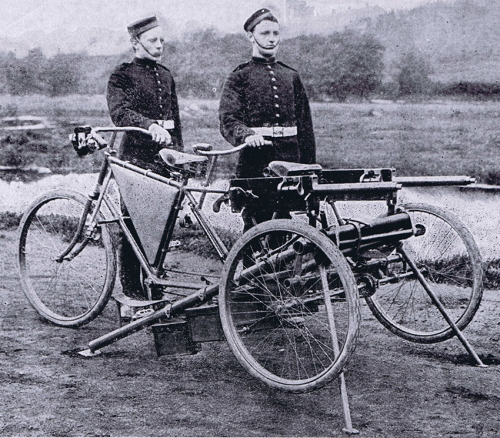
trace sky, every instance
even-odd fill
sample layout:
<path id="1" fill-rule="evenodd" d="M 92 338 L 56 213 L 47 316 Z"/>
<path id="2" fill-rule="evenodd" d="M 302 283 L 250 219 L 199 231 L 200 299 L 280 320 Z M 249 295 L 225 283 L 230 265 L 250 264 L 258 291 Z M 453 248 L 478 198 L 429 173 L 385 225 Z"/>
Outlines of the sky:
<path id="1" fill-rule="evenodd" d="M 117 30 L 125 29 L 127 24 L 150 14 L 157 13 L 167 17 L 175 17 L 176 22 L 183 23 L 193 20 L 215 27 L 222 28 L 234 18 L 240 20 L 242 16 L 250 15 L 253 11 L 270 2 L 265 0 L 116 0 L 0 0 L 0 36 L 18 38 L 30 31 L 40 31 L 48 33 L 60 29 L 74 30 L 80 28 L 100 27 Z M 318 14 L 329 13 L 332 9 L 341 10 L 377 5 L 387 10 L 396 9 L 409 9 L 433 0 L 307 0 L 308 6 L 313 6 Z M 273 0 L 279 2 L 285 0 Z"/>

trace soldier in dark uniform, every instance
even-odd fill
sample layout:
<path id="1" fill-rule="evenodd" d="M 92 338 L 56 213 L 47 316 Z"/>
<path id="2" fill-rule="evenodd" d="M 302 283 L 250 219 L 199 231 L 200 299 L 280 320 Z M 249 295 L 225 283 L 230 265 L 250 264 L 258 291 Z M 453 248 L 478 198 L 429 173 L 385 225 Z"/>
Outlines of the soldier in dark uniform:
<path id="1" fill-rule="evenodd" d="M 183 145 L 178 103 L 174 80 L 170 71 L 159 62 L 163 52 L 164 36 L 156 17 L 150 17 L 131 24 L 128 28 L 135 57 L 131 62 L 122 64 L 115 69 L 108 81 L 107 100 L 111 118 L 115 126 L 130 126 L 143 128 L 150 132 L 151 136 L 140 133 L 125 133 L 121 143 L 118 157 L 133 164 L 153 171 L 162 175 L 166 175 L 165 167 L 156 162 L 155 158 L 159 150 L 166 146 L 183 151 Z M 119 244 L 120 278 L 125 294 L 133 298 L 145 297 L 140 282 L 140 266 L 127 240 L 121 234 Z M 122 212 L 128 214 L 122 203 Z"/>
<path id="2" fill-rule="evenodd" d="M 107 98 L 111 119 L 116 126 L 129 126 L 140 127 L 150 131 L 153 137 L 138 133 L 129 133 L 125 135 L 120 148 L 120 158 L 141 166 L 163 172 L 161 166 L 155 166 L 155 157 L 159 150 L 167 144 L 172 143 L 169 147 L 179 150 L 183 149 L 179 111 L 175 85 L 171 72 L 159 62 L 163 52 L 163 33 L 156 17 L 150 17 L 132 24 L 128 27 L 135 56 L 132 62 L 122 64 L 115 69 L 110 78 L 108 84 Z"/>
<path id="3" fill-rule="evenodd" d="M 234 146 L 244 143 L 249 145 L 240 154 L 235 176 L 241 178 L 263 177 L 262 171 L 272 160 L 281 160 L 310 164 L 316 161 L 316 148 L 309 102 L 298 72 L 275 58 L 280 42 L 280 27 L 277 19 L 268 9 L 264 8 L 255 12 L 243 25 L 252 46 L 252 59 L 236 68 L 228 77 L 222 91 L 219 111 L 221 135 Z M 251 227 L 254 218 L 258 223 L 269 218 L 269 212 L 264 210 L 250 212 L 247 208 L 243 213 L 245 224 L 245 230 Z"/>

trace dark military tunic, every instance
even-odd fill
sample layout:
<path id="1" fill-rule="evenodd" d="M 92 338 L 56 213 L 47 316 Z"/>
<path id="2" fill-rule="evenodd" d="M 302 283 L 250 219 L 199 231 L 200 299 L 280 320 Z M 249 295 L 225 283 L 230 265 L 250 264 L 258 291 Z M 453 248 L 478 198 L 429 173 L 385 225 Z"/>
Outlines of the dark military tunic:
<path id="1" fill-rule="evenodd" d="M 138 127 L 146 129 L 159 120 L 174 120 L 174 129 L 169 130 L 172 138 L 172 143 L 169 147 L 179 150 L 183 149 L 179 111 L 175 85 L 172 75 L 168 69 L 152 60 L 135 58 L 132 62 L 123 64 L 117 67 L 109 79 L 107 93 L 107 100 L 111 118 L 114 124 L 120 127 L 127 126 Z M 166 146 L 152 141 L 150 136 L 140 133 L 125 133 L 118 154 L 120 158 L 164 176 L 168 176 L 168 172 L 164 164 L 156 162 L 155 158 L 159 150 Z M 120 280 L 125 294 L 133 298 L 146 298 L 140 279 L 140 265 L 131 247 L 124 234 L 120 232 L 118 246 Z M 122 202 L 122 211 L 124 215 L 129 216 L 126 207 Z M 134 235 L 135 231 L 132 224 L 127 224 Z"/>
<path id="2" fill-rule="evenodd" d="M 278 138 L 265 138 L 274 142 L 272 146 L 253 147 L 245 148 L 240 155 L 236 175 L 243 178 L 262 176 L 262 171 L 272 160 L 280 160 L 304 163 L 314 163 L 316 159 L 315 142 L 309 102 L 298 72 L 273 58 L 267 59 L 253 57 L 251 61 L 237 67 L 229 76 L 223 88 L 219 110 L 221 135 L 234 146 L 242 144 L 247 136 L 255 134 L 251 127 L 270 127 L 274 126 L 287 127 L 297 126 L 297 136 Z"/>
<path id="3" fill-rule="evenodd" d="M 107 98 L 111 119 L 116 126 L 132 126 L 147 129 L 158 120 L 173 120 L 175 125 L 174 129 L 169 131 L 172 138 L 172 143 L 169 147 L 179 150 L 183 149 L 178 102 L 173 78 L 171 72 L 165 67 L 152 60 L 135 58 L 132 62 L 122 64 L 115 69 L 108 81 Z M 120 158 L 141 166 L 154 167 L 155 156 L 161 148 L 166 146 L 153 142 L 149 136 L 139 133 L 129 133 L 124 135 L 119 154 Z"/>

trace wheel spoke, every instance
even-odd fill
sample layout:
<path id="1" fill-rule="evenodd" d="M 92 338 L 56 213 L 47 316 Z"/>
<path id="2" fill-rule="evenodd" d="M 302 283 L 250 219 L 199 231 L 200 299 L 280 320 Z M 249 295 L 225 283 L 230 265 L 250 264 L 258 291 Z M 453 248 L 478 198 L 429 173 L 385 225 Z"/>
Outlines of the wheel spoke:
<path id="1" fill-rule="evenodd" d="M 75 234 L 83 211 L 85 200 L 82 195 L 60 191 L 44 195 L 30 207 L 23 217 L 22 221 L 19 245 L 19 263 L 24 293 L 41 316 L 57 324 L 65 326 L 77 326 L 88 322 L 97 316 L 109 299 L 114 284 L 115 270 L 115 258 L 110 236 L 105 226 L 101 228 L 98 241 L 89 241 L 76 256 L 59 260 L 60 255 L 67 249 Z"/>
<path id="2" fill-rule="evenodd" d="M 445 308 L 448 314 L 461 330 L 471 321 L 479 305 L 482 294 L 482 275 L 480 254 L 472 236 L 458 219 L 441 209 L 421 204 L 412 204 L 405 207 L 415 225 L 422 226 L 423 234 L 402 241 L 402 248 L 411 258 L 428 285 Z M 403 260 L 388 264 L 388 275 L 396 274 L 397 284 L 388 283 L 379 287 L 374 296 L 367 298 L 367 302 L 374 315 L 390 330 L 400 336 L 411 341 L 429 343 L 442 341 L 453 336 L 454 332 L 433 303 L 428 294 L 416 275 L 397 275 L 411 273 L 409 266 Z"/>
<path id="3" fill-rule="evenodd" d="M 359 324 L 359 305 L 352 273 L 345 259 L 331 241 L 312 227 L 287 220 L 277 220 L 258 225 L 244 236 L 235 246 L 228 257 L 222 278 L 219 305 L 224 331 L 229 344 L 242 365 L 253 375 L 272 386 L 291 391 L 304 391 L 320 386 L 339 375 L 354 346 Z M 345 299 L 333 301 L 332 294 L 334 284 Z M 294 243 L 300 241 L 306 250 L 294 250 Z"/>

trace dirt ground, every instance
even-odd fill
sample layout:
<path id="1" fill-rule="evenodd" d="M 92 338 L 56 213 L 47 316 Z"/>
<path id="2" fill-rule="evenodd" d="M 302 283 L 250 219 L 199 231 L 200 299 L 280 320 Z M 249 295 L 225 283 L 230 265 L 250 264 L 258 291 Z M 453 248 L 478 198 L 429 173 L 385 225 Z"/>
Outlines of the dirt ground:
<path id="1" fill-rule="evenodd" d="M 3 402 L 0 411 L 0 436 L 342 436 L 343 418 L 337 382 L 321 390 L 307 394 L 293 395 L 266 388 L 242 369 L 224 342 L 204 344 L 200 354 L 185 356 L 156 356 L 152 332 L 145 330 L 104 349 L 101 356 L 86 359 L 65 353 L 117 327 L 116 311 L 112 302 L 97 320 L 80 329 L 63 329 L 41 321 L 21 292 L 15 269 L 15 231 L 0 233 L 2 252 L 0 263 L 2 305 L 0 309 L 0 388 Z M 465 334 L 489 367 L 485 369 L 476 368 L 457 339 L 432 346 L 410 344 L 392 335 L 379 324 L 364 305 L 360 340 L 346 374 L 353 424 L 366 437 L 498 436 L 500 429 L 500 292 L 486 291 L 480 310 Z M 199 265 L 203 260 L 192 260 Z"/>

